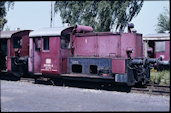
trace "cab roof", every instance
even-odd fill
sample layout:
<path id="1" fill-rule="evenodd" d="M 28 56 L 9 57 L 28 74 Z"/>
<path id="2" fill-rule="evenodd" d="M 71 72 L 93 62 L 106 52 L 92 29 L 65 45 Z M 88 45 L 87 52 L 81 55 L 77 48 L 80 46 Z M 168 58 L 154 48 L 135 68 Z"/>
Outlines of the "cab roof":
<path id="1" fill-rule="evenodd" d="M 67 28 L 69 27 L 59 27 L 57 28 L 44 28 L 32 31 L 29 35 L 29 37 L 37 37 L 50 36 L 60 36 L 62 31 Z"/>
<path id="2" fill-rule="evenodd" d="M 0 34 L 0 38 L 7 38 L 5 39 L 11 38 L 13 34 L 26 31 L 32 31 L 30 30 L 15 30 L 13 31 L 1 31 Z"/>

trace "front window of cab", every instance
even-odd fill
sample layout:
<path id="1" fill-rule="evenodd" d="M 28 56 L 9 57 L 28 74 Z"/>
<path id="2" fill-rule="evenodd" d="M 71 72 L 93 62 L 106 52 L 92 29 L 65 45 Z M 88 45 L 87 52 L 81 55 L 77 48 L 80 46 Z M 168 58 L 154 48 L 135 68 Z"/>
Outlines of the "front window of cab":
<path id="1" fill-rule="evenodd" d="M 61 41 L 60 39 L 61 43 L 61 48 L 64 49 L 69 49 L 70 47 L 70 34 L 65 34 L 61 36 Z"/>
<path id="2" fill-rule="evenodd" d="M 36 51 L 40 51 L 41 47 L 41 38 L 36 38 L 34 39 L 35 45 L 35 49 Z"/>

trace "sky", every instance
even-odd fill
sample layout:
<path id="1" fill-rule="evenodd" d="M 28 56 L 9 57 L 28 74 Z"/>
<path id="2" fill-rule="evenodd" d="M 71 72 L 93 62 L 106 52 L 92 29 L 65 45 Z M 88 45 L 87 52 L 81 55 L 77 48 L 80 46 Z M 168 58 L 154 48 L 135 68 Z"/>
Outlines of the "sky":
<path id="1" fill-rule="evenodd" d="M 5 25 L 4 30 L 7 28 L 11 29 L 9 30 L 14 30 L 18 28 L 23 29 L 34 30 L 47 27 L 50 27 L 50 18 L 51 6 L 51 2 L 49 1 L 35 1 L 37 2 L 31 1 L 16 1 L 12 10 L 11 8 L 7 13 L 6 19 L 8 20 L 7 24 Z M 158 20 L 156 19 L 158 18 L 160 14 L 164 12 L 164 7 L 168 8 L 170 10 L 169 0 L 168 1 L 164 0 L 165 1 L 144 1 L 143 7 L 138 15 L 132 19 L 131 23 L 134 23 L 134 29 L 137 30 L 138 33 L 142 33 L 144 35 L 157 33 L 155 31 Z M 59 13 L 54 15 L 53 27 L 59 27 L 63 26 L 62 21 L 60 17 Z"/>

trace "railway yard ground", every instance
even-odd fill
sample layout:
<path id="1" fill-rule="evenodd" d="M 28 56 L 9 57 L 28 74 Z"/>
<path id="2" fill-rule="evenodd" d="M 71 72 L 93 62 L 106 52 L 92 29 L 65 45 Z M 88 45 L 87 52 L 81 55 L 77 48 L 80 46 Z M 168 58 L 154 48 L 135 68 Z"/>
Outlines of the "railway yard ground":
<path id="1" fill-rule="evenodd" d="M 84 82 L 68 81 L 61 85 L 55 85 L 55 86 L 50 83 L 37 83 L 35 84 L 32 80 L 22 79 L 23 80 L 15 81 L 1 80 L 1 112 L 12 112 L 10 111 L 18 112 L 27 112 L 25 111 L 34 112 L 43 112 L 47 111 L 51 112 L 70 111 L 170 111 L 170 85 L 169 88 L 169 94 L 165 95 L 157 95 L 149 93 L 137 93 L 137 91 L 125 91 L 124 87 L 117 88 L 124 90 L 119 91 L 112 89 L 105 89 L 105 87 L 114 87 L 109 85 L 107 86 L 103 85 L 97 86 L 97 83 Z M 67 84 L 70 83 L 70 85 Z"/>

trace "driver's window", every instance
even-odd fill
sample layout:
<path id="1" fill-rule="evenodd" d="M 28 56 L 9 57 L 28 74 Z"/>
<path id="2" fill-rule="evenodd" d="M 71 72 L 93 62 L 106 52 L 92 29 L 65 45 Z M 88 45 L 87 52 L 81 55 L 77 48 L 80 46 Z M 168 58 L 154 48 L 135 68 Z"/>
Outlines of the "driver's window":
<path id="1" fill-rule="evenodd" d="M 66 35 L 62 35 L 61 38 L 61 48 L 64 49 L 69 49 L 70 47 L 70 34 L 64 34 Z"/>

